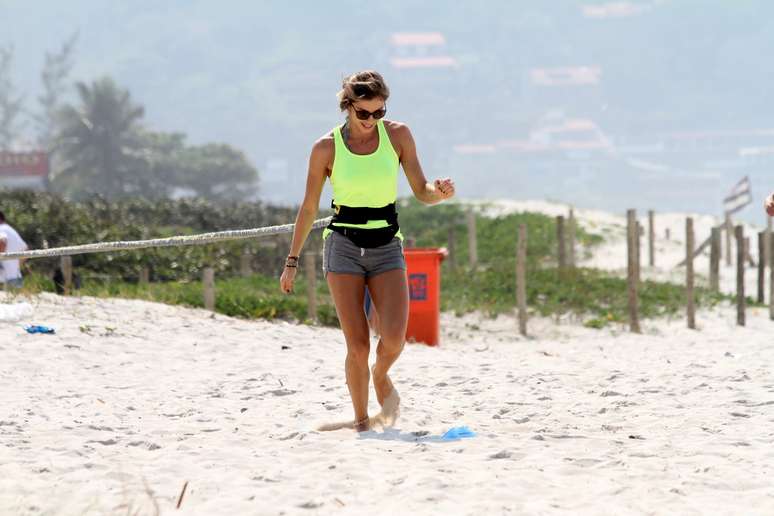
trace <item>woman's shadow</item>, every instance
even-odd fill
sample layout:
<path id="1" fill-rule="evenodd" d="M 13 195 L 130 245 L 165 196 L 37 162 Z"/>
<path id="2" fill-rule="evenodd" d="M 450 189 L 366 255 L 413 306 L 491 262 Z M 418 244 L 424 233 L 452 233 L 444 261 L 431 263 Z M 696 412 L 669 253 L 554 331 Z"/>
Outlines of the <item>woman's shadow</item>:
<path id="1" fill-rule="evenodd" d="M 385 428 L 383 432 L 379 432 L 372 430 L 358 433 L 358 439 L 368 439 L 388 441 L 400 441 L 414 443 L 431 443 L 454 442 L 462 440 L 460 437 L 449 437 L 445 434 L 441 435 L 431 435 L 429 431 L 423 430 L 417 431 L 405 432 L 397 428 Z"/>

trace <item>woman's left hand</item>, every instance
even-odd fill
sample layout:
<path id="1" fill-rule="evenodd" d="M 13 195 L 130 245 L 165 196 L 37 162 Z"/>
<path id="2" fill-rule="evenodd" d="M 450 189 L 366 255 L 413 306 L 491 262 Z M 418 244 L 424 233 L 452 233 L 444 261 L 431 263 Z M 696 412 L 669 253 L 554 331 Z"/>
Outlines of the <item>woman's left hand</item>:
<path id="1" fill-rule="evenodd" d="M 443 179 L 436 179 L 434 182 L 435 190 L 439 193 L 441 200 L 449 199 L 454 195 L 455 191 L 454 182 L 449 178 L 445 178 Z"/>

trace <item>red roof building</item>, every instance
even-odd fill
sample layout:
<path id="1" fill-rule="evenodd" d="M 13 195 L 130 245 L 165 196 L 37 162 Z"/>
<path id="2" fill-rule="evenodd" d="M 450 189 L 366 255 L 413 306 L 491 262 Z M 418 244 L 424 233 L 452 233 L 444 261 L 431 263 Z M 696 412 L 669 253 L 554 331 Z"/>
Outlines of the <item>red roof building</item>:
<path id="1" fill-rule="evenodd" d="M 49 175 L 49 157 L 47 153 L 42 151 L 28 152 L 14 152 L 2 151 L 0 154 L 0 187 L 11 188 L 21 188 L 44 189 L 47 187 Z"/>

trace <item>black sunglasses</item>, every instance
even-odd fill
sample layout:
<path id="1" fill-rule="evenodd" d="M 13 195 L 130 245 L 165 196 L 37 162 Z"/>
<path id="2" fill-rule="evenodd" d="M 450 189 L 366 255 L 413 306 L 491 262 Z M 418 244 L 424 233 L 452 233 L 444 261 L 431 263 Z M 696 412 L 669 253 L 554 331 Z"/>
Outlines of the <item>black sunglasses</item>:
<path id="1" fill-rule="evenodd" d="M 386 114 L 386 106 L 372 112 L 365 110 L 358 109 L 353 104 L 352 107 L 354 109 L 356 117 L 361 120 L 366 120 L 370 117 L 372 117 L 376 120 L 383 118 Z"/>

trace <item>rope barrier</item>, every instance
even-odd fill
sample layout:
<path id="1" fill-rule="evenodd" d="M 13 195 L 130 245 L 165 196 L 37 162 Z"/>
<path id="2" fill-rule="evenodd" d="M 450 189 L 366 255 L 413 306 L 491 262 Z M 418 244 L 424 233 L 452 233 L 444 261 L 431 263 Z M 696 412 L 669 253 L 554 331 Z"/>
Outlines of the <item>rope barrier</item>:
<path id="1" fill-rule="evenodd" d="M 293 232 L 295 223 L 261 228 L 215 232 L 186 236 L 178 236 L 166 238 L 132 241 L 101 242 L 82 245 L 18 252 L 0 253 L 0 260 L 27 258 L 39 258 L 131 250 L 155 247 L 165 247 L 208 244 L 215 242 L 243 239 L 289 233 Z M 313 221 L 312 230 L 327 226 L 332 218 L 331 217 Z"/>

